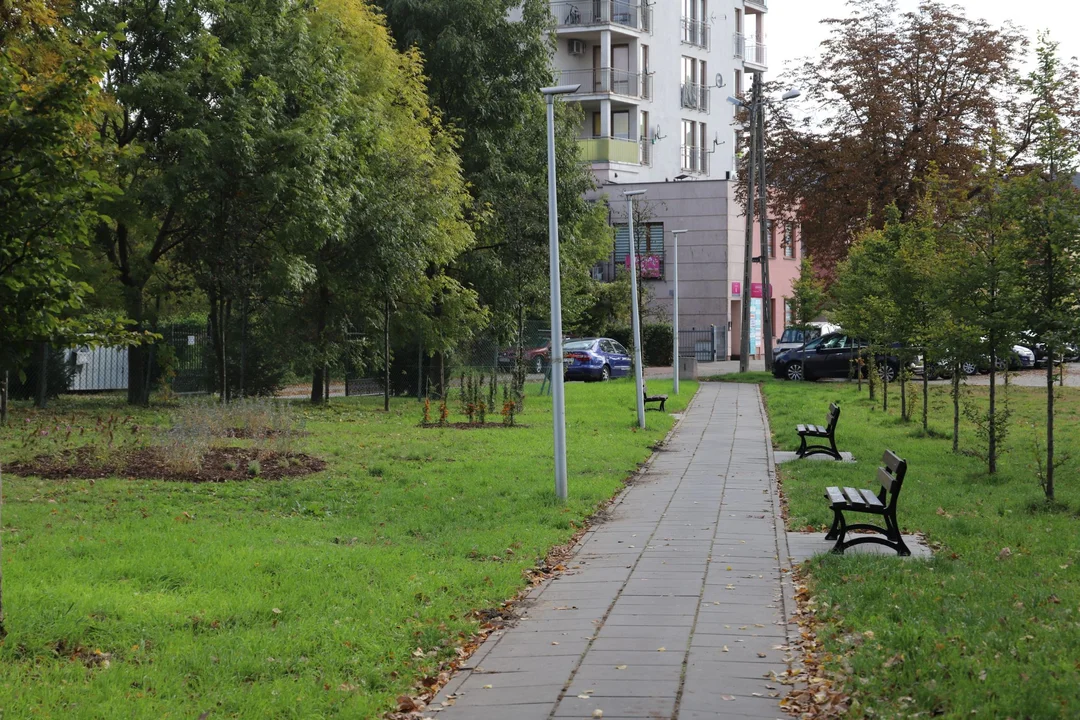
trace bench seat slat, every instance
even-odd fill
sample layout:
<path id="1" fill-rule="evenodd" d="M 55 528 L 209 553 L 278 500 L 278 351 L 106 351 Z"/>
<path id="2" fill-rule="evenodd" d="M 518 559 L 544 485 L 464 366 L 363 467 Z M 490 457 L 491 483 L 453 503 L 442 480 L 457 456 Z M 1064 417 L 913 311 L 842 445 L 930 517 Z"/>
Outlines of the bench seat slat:
<path id="1" fill-rule="evenodd" d="M 843 494 L 838 487 L 828 487 L 826 490 L 831 502 L 838 505 L 847 504 Z"/>
<path id="2" fill-rule="evenodd" d="M 861 505 L 865 504 L 861 495 L 857 489 L 845 486 L 844 491 L 851 505 Z"/>
<path id="3" fill-rule="evenodd" d="M 870 490 L 866 489 L 860 489 L 860 493 L 862 494 L 865 504 L 866 504 L 872 507 L 885 507 L 881 501 L 877 496 L 877 495 Z"/>
<path id="4" fill-rule="evenodd" d="M 797 425 L 797 433 L 802 433 L 806 432 L 807 428 L 808 427 L 804 424 L 801 424 Z"/>

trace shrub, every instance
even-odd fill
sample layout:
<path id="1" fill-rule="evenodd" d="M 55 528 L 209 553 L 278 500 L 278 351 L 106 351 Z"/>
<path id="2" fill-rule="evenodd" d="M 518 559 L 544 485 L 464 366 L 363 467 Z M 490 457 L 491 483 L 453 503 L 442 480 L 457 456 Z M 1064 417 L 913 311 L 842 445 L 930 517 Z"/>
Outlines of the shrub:
<path id="1" fill-rule="evenodd" d="M 658 323 L 648 323 L 642 325 L 642 361 L 645 366 L 668 366 L 672 364 L 673 358 L 673 329 L 670 324 Z M 616 326 L 608 328 L 605 335 L 619 342 L 633 353 L 632 331 L 630 326 Z"/>

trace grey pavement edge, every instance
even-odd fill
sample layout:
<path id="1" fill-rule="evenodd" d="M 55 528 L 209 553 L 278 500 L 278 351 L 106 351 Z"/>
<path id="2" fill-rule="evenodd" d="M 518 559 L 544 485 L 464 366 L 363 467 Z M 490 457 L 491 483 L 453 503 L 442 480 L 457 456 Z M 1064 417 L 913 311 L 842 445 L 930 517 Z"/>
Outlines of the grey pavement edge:
<path id="1" fill-rule="evenodd" d="M 704 382 L 674 431 L 647 467 L 612 504 L 605 520 L 592 526 L 577 545 L 564 574 L 532 590 L 521 605 L 521 620 L 509 629 L 493 633 L 422 713 L 440 720 L 546 720 L 601 717 L 682 720 L 723 717 L 771 719 L 785 717 L 778 703 L 787 687 L 770 678 L 788 668 L 790 639 L 798 629 L 789 621 L 794 605 L 788 534 L 784 531 L 767 421 L 757 385 Z"/>

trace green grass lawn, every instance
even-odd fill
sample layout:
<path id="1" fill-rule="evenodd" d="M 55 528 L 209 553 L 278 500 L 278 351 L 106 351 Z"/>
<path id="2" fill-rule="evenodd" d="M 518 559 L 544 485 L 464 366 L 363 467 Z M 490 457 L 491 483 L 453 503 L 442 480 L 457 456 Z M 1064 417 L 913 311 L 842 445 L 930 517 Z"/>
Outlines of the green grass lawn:
<path id="1" fill-rule="evenodd" d="M 1059 508 L 1046 510 L 1036 476 L 1035 430 L 1044 428 L 1045 397 L 1041 388 L 1010 389 L 1011 429 L 997 476 L 987 476 L 985 462 L 971 455 L 951 453 L 951 402 L 944 387 L 931 388 L 931 437 L 923 436 L 919 421 L 900 422 L 898 393 L 893 387 L 888 415 L 848 383 L 797 383 L 769 380 L 763 386 L 776 447 L 794 450 L 798 444 L 794 426 L 800 422 L 823 423 L 828 401 L 838 401 L 843 409 L 837 432 L 839 448 L 855 453 L 857 464 L 805 461 L 782 466 L 781 475 L 793 529 L 826 526 L 832 519 L 822 492 L 827 485 L 870 487 L 884 448 L 893 449 L 910 464 L 899 502 L 898 518 L 904 531 L 922 531 L 937 550 L 932 560 L 900 560 L 895 557 L 821 556 L 808 564 L 809 586 L 819 605 L 820 634 L 834 674 L 859 703 L 850 715 L 883 717 L 1080 718 L 1080 566 L 1080 390 L 1063 388 L 1057 418 L 1058 457 L 1071 456 L 1057 473 Z M 961 450 L 976 450 L 980 444 L 971 424 L 962 423 Z M 988 387 L 970 389 L 972 401 L 985 405 Z M 998 557 L 1007 546 L 1012 555 Z"/>
<path id="2" fill-rule="evenodd" d="M 675 422 L 670 415 L 649 411 L 647 431 L 636 429 L 633 382 L 569 383 L 566 388 L 570 501 L 562 506 L 554 501 L 550 399 L 531 392 L 518 429 L 419 429 L 422 411 L 416 400 L 395 400 L 389 414 L 381 412 L 381 398 L 336 400 L 327 409 L 299 405 L 309 433 L 299 449 L 329 461 L 328 470 L 302 479 L 196 484 L 133 479 L 50 481 L 4 475 L 3 598 L 8 634 L 0 647 L 0 717 L 109 718 L 216 718 L 378 718 L 479 628 L 472 610 L 496 607 L 525 587 L 524 571 L 570 537 L 599 504 L 610 498 Z M 0 452 L 6 462 L 34 453 L 20 442 L 27 410 L 16 410 L 12 427 L 0 432 Z M 70 417 L 71 412 L 128 411 L 123 405 L 55 404 L 54 417 Z M 697 384 L 684 381 L 681 396 L 668 401 L 670 411 L 682 410 Z M 138 412 L 139 423 L 168 422 L 167 411 Z M 650 390 L 670 393 L 670 382 L 653 380 Z"/>

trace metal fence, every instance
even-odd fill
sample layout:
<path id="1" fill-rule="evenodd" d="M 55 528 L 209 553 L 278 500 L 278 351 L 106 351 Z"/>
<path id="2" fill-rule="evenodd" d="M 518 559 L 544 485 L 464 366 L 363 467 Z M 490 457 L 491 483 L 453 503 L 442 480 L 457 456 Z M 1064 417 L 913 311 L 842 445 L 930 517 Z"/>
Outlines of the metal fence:
<path id="1" fill-rule="evenodd" d="M 698 362 L 714 362 L 717 358 L 717 331 L 714 325 L 711 329 L 699 330 L 695 329 L 687 330 L 679 329 L 679 357 L 695 357 Z"/>

